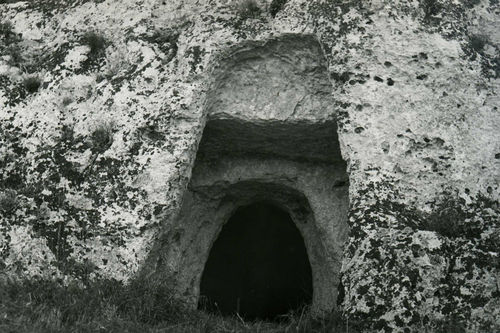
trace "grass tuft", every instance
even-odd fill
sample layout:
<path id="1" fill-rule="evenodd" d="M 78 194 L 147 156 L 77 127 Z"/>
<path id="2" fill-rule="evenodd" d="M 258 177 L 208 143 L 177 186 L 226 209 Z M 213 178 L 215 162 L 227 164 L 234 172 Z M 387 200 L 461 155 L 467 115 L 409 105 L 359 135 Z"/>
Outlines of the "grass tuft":
<path id="1" fill-rule="evenodd" d="M 237 8 L 238 14 L 241 18 L 246 19 L 251 18 L 255 18 L 259 17 L 261 13 L 261 9 L 258 4 L 256 0 L 240 0 L 237 4 Z"/>
<path id="2" fill-rule="evenodd" d="M 103 55 L 105 50 L 108 45 L 107 39 L 101 34 L 95 31 L 87 31 L 81 38 L 82 43 L 90 47 L 90 51 L 89 55 L 94 58 L 97 58 Z"/>
<path id="3" fill-rule="evenodd" d="M 469 44 L 470 48 L 479 53 L 483 51 L 488 41 L 488 40 L 487 36 L 481 35 L 472 35 L 469 40 Z"/>
<path id="4" fill-rule="evenodd" d="M 74 102 L 73 98 L 69 96 L 65 96 L 62 101 L 62 105 L 64 106 L 68 106 L 70 104 Z"/>
<path id="5" fill-rule="evenodd" d="M 270 3 L 269 11 L 272 17 L 274 18 L 277 14 L 280 10 L 281 11 L 288 0 L 272 0 L 271 5 Z"/>
<path id="6" fill-rule="evenodd" d="M 26 90 L 30 93 L 32 94 L 38 91 L 41 85 L 41 79 L 37 76 L 27 76 L 23 81 L 23 85 Z"/>
<path id="7" fill-rule="evenodd" d="M 5 22 L 0 22 L 0 37 L 5 40 L 8 41 L 16 37 L 16 35 L 14 31 L 14 27 L 12 23 L 9 21 L 3 21 Z"/>
<path id="8" fill-rule="evenodd" d="M 113 135 L 114 123 L 103 123 L 96 127 L 91 134 L 90 138 L 91 140 L 91 148 L 92 152 L 97 154 L 105 152 L 113 143 Z"/>
<path id="9" fill-rule="evenodd" d="M 0 22 L 0 43 L 0 52 L 1 54 L 9 56 L 7 63 L 11 66 L 19 66 L 23 61 L 22 51 L 21 47 L 18 42 L 21 41 L 21 36 L 15 33 L 13 24 L 9 21 Z M 2 48 L 2 44 L 5 46 Z"/>
<path id="10" fill-rule="evenodd" d="M 441 4 L 438 1 L 434 0 L 421 0 L 421 6 L 424 12 L 424 19 L 425 21 L 429 21 L 433 20 L 435 16 L 439 14 L 443 9 Z"/>
<path id="11" fill-rule="evenodd" d="M 16 43 L 15 43 L 8 45 L 5 49 L 5 54 L 9 56 L 7 63 L 11 66 L 15 67 L 19 67 L 24 61 L 24 58 L 22 54 L 22 48 Z"/>
<path id="12" fill-rule="evenodd" d="M 0 211 L 6 214 L 9 214 L 13 212 L 19 205 L 19 201 L 17 195 L 17 193 L 13 190 L 9 190 L 9 189 L 2 192 L 0 192 Z"/>

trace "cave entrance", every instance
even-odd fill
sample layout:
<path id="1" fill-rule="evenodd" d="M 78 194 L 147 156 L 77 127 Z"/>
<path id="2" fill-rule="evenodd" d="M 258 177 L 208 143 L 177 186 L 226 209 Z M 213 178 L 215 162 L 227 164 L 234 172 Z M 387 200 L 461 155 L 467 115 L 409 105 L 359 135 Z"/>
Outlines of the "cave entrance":
<path id="1" fill-rule="evenodd" d="M 225 315 L 238 314 L 246 320 L 260 319 L 265 320 L 276 320 L 281 316 L 312 302 L 312 280 L 311 269 L 303 238 L 289 214 L 281 208 L 266 202 L 260 202 L 238 208 L 222 229 L 210 252 L 201 280 L 200 291 L 200 308 Z"/>
<path id="2" fill-rule="evenodd" d="M 286 35 L 271 40 L 250 42 L 224 51 L 213 70 L 213 81 L 207 92 L 198 140 L 189 158 L 176 164 L 180 169 L 193 159 L 191 173 L 182 181 L 187 183 L 178 210 L 165 217 L 162 230 L 151 250 L 146 271 L 150 276 L 168 280 L 175 296 L 194 309 L 206 295 L 209 307 L 217 304 L 222 313 L 240 313 L 247 317 L 271 318 L 305 302 L 310 304 L 311 313 L 318 316 L 327 315 L 336 307 L 341 267 L 348 227 L 347 223 L 349 180 L 337 130 L 337 106 L 339 102 L 333 94 L 328 74 L 328 65 L 320 45 L 313 36 Z M 279 229 L 284 225 L 281 237 L 272 238 L 276 244 L 293 244 L 300 248 L 290 263 L 281 253 L 277 259 L 263 255 L 267 246 L 266 233 L 260 230 L 265 227 Z M 252 215 L 269 210 L 289 222 L 278 222 Z M 304 291 L 287 265 L 293 265 L 305 280 Z M 264 277 L 268 280 L 256 288 L 256 298 L 245 296 L 254 291 L 251 284 Z M 263 252 L 254 253 L 255 263 L 241 261 L 253 248 Z M 242 233 L 245 222 L 235 222 L 241 215 L 252 222 L 252 228 Z M 242 276 L 239 271 L 250 268 L 261 277 Z M 284 237 L 286 230 L 295 230 L 290 237 Z M 239 257 L 239 262 L 232 263 L 225 259 Z M 274 269 L 269 271 L 270 259 L 274 260 Z M 258 204 L 263 202 L 272 203 L 272 208 Z M 268 303 L 267 299 L 275 298 L 280 303 Z M 248 245 L 250 239 L 259 247 Z M 268 285 L 274 290 L 265 292 Z M 308 265 L 311 277 L 306 273 Z"/>

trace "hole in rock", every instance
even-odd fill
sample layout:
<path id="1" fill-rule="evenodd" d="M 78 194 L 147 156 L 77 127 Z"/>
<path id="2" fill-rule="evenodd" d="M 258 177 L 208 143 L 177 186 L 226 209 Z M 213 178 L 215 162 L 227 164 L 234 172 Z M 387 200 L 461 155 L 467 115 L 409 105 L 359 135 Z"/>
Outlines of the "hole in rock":
<path id="1" fill-rule="evenodd" d="M 238 208 L 222 229 L 210 252 L 201 281 L 200 307 L 224 315 L 238 314 L 246 320 L 260 319 L 275 320 L 281 316 L 312 302 L 312 279 L 311 268 L 302 236 L 287 212 L 269 203 L 261 202 Z"/>

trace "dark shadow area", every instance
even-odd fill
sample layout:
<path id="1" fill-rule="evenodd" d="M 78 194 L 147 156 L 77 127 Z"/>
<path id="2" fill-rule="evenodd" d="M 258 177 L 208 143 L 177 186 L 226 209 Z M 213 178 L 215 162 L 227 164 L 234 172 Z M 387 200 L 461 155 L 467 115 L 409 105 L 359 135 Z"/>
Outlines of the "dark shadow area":
<path id="1" fill-rule="evenodd" d="M 197 155 L 199 160 L 217 160 L 228 155 L 235 157 L 247 157 L 251 156 L 263 158 L 282 158 L 290 160 L 303 162 L 332 163 L 343 162 L 338 141 L 335 122 L 316 123 L 288 123 L 267 121 L 266 123 L 255 123 L 231 119 L 217 119 L 209 121 L 206 125 Z"/>
<path id="2" fill-rule="evenodd" d="M 224 226 L 212 248 L 203 273 L 201 284 L 200 308 L 225 315 L 231 315 L 238 313 L 246 320 L 260 319 L 267 320 L 277 320 L 277 317 L 311 302 L 312 296 L 312 278 L 311 269 L 303 239 L 288 213 L 273 205 L 266 203 L 257 203 L 248 206 L 240 207 Z"/>

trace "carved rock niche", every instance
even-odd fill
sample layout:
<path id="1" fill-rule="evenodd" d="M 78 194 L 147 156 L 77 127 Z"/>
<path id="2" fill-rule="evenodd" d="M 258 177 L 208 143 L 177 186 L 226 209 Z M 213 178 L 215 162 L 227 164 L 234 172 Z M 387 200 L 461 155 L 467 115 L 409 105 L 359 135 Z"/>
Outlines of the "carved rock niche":
<path id="1" fill-rule="evenodd" d="M 348 180 L 346 165 L 341 156 L 337 133 L 335 103 L 321 46 L 310 36 L 287 36 L 270 41 L 243 45 L 227 53 L 216 70 L 214 85 L 206 100 L 207 117 L 189 182 L 179 214 L 166 222 L 165 231 L 156 250 L 155 272 L 172 279 L 177 295 L 193 307 L 215 308 L 223 313 L 239 312 L 245 317 L 271 319 L 292 309 L 300 303 L 309 303 L 314 314 L 330 312 L 336 305 L 343 246 L 347 236 Z M 287 276 L 299 276 L 310 285 L 305 288 L 285 282 Z M 281 230 L 276 215 L 289 219 Z M 233 221 L 239 216 L 244 222 Z"/>

